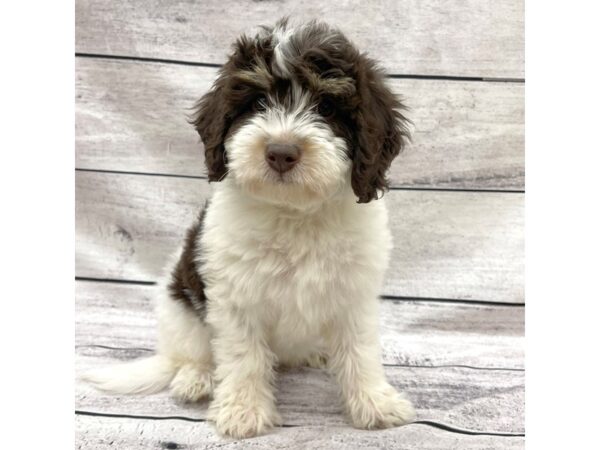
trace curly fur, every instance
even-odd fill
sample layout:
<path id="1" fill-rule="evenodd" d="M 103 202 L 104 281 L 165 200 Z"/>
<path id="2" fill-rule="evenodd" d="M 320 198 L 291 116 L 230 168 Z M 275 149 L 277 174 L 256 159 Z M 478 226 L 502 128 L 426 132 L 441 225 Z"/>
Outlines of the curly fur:
<path id="1" fill-rule="evenodd" d="M 158 303 L 159 335 L 157 354 L 150 359 L 88 373 L 85 378 L 106 391 L 125 393 L 151 393 L 168 386 L 175 397 L 192 402 L 212 395 L 208 416 L 221 434 L 238 438 L 260 435 L 281 422 L 273 388 L 277 365 L 325 365 L 337 382 L 350 421 L 357 427 L 370 429 L 400 425 L 414 419 L 413 406 L 387 382 L 381 363 L 378 327 L 378 295 L 392 246 L 385 204 L 379 195 L 389 187 L 385 174 L 408 137 L 402 105 L 385 84 L 381 71 L 337 30 L 317 21 L 295 26 L 284 20 L 252 37 L 240 37 L 211 90 L 199 102 L 192 122 L 202 138 L 209 181 L 217 182 L 210 202 L 188 233 L 171 271 L 165 278 Z M 265 156 L 272 143 L 298 149 L 298 160 L 285 171 L 274 169 Z"/>

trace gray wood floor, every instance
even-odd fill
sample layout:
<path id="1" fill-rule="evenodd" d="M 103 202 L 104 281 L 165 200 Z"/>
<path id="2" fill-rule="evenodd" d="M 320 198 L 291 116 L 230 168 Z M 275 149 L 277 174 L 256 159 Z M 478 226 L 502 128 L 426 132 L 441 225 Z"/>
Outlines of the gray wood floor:
<path id="1" fill-rule="evenodd" d="M 494 449 L 523 448 L 524 442 L 524 109 L 524 44 L 522 0 L 478 1 L 402 0 L 321 2 L 317 0 L 215 1 L 192 2 L 159 0 L 119 2 L 76 1 L 76 371 L 149 354 L 155 346 L 155 318 L 152 312 L 156 278 L 211 190 L 205 180 L 201 148 L 196 133 L 185 121 L 193 103 L 208 89 L 235 36 L 284 15 L 323 18 L 338 25 L 390 72 L 390 86 L 406 99 L 414 125 L 412 145 L 394 163 L 391 173 L 392 189 L 386 197 L 396 247 L 382 293 L 381 319 L 383 360 L 390 383 L 407 392 L 418 410 L 417 422 L 401 428 L 367 432 L 349 428 L 336 397 L 334 383 L 321 371 L 307 368 L 279 373 L 277 399 L 285 425 L 266 436 L 245 441 L 220 439 L 205 420 L 206 404 L 186 405 L 176 403 L 166 393 L 145 397 L 107 396 L 76 381 L 76 446 L 81 449 L 315 448 Z"/>

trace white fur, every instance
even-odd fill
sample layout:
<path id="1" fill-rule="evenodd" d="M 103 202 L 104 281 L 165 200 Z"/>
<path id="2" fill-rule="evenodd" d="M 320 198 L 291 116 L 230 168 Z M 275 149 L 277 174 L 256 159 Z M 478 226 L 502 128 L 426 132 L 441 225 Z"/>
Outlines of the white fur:
<path id="1" fill-rule="evenodd" d="M 193 313 L 166 295 L 161 297 L 158 309 L 160 327 L 158 357 L 87 376 L 100 389 L 124 393 L 153 392 L 169 383 L 173 394 L 183 400 L 196 401 L 213 393 L 213 376 L 217 384 L 209 413 L 221 434 L 239 438 L 261 434 L 280 422 L 273 391 L 274 369 L 278 363 L 290 366 L 311 363 L 324 356 L 328 367 L 337 380 L 351 421 L 359 428 L 382 428 L 406 423 L 414 418 L 413 406 L 387 383 L 381 364 L 378 328 L 378 294 L 391 245 L 383 199 L 359 205 L 348 186 L 310 212 L 272 205 L 242 191 L 233 177 L 218 184 L 206 214 L 201 242 L 203 254 L 197 255 L 203 266 L 202 275 L 210 301 L 206 326 Z"/>
<path id="2" fill-rule="evenodd" d="M 380 428 L 405 423 L 414 417 L 412 406 L 387 383 L 381 366 L 378 330 L 378 294 L 391 243 L 385 206 L 382 200 L 359 205 L 348 188 L 310 212 L 279 208 L 243 194 L 232 180 L 218 186 L 206 217 L 202 243 L 203 276 L 211 303 L 207 320 L 214 330 L 213 348 L 217 369 L 215 374 L 218 384 L 210 414 L 221 433 L 241 437 L 263 433 L 268 426 L 278 422 L 271 385 L 275 364 L 295 365 L 307 362 L 319 355 L 327 355 L 329 368 L 337 379 L 352 422 L 360 428 Z"/>
<path id="3" fill-rule="evenodd" d="M 351 422 L 359 428 L 382 428 L 406 423 L 414 418 L 413 406 L 387 382 L 381 365 L 378 326 L 378 295 L 392 246 L 384 200 L 359 205 L 350 185 L 351 164 L 344 139 L 338 138 L 316 112 L 298 85 L 292 82 L 292 94 L 283 105 L 270 98 L 266 109 L 241 126 L 226 142 L 229 174 L 217 185 L 205 215 L 197 259 L 208 302 L 206 321 L 167 294 L 166 286 L 157 308 L 160 329 L 157 355 L 147 360 L 87 374 L 85 378 L 104 390 L 123 393 L 150 393 L 170 385 L 173 395 L 183 400 L 194 401 L 212 395 L 209 415 L 220 433 L 237 438 L 255 436 L 282 422 L 276 409 L 273 385 L 276 365 L 326 364 L 338 383 Z M 274 142 L 292 143 L 302 148 L 302 158 L 292 170 L 279 175 L 265 161 L 265 146 Z M 279 48 L 275 53 L 275 61 L 285 73 L 285 43 L 289 36 L 288 30 L 278 30 Z"/>
<path id="4" fill-rule="evenodd" d="M 283 78 L 288 79 L 291 77 L 291 73 L 288 62 L 288 51 L 289 41 L 295 31 L 292 27 L 288 27 L 284 25 L 278 25 L 273 31 L 272 37 L 275 45 L 274 50 L 274 57 L 272 67 L 274 73 Z"/>
<path id="5" fill-rule="evenodd" d="M 124 364 L 116 365 L 87 372 L 82 375 L 82 379 L 93 384 L 99 389 L 113 393 L 128 394 L 149 394 L 158 392 L 164 389 L 168 386 L 174 375 L 173 367 L 170 360 L 165 358 L 160 353 L 150 358 L 135 361 Z"/>

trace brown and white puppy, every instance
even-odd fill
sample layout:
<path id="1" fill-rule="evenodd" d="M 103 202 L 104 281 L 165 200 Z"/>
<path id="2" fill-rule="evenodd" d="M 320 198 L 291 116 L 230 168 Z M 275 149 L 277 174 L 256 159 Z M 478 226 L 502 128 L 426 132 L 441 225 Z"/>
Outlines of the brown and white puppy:
<path id="1" fill-rule="evenodd" d="M 203 141 L 209 180 L 215 182 L 214 194 L 189 232 L 158 301 L 159 335 L 157 354 L 151 358 L 86 374 L 86 378 L 103 390 L 122 393 L 150 393 L 169 387 L 175 397 L 192 402 L 212 395 L 209 414 L 220 433 L 238 438 L 254 436 L 280 422 L 272 389 L 277 365 L 325 364 L 337 381 L 351 422 L 359 428 L 383 428 L 402 424 L 414 419 L 413 407 L 386 380 L 381 364 L 378 328 L 378 297 L 391 246 L 385 203 L 377 197 L 387 188 L 386 172 L 408 138 L 407 123 L 401 112 L 404 107 L 388 87 L 375 63 L 359 51 L 338 30 L 318 21 L 295 25 L 284 20 L 252 37 L 241 36 L 211 89 L 199 102 L 193 122 Z"/>

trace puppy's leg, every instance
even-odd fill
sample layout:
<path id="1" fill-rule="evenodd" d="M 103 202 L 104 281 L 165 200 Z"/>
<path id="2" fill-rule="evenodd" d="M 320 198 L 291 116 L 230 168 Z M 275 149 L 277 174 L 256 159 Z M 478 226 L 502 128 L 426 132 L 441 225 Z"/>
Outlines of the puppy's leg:
<path id="1" fill-rule="evenodd" d="M 209 408 L 209 419 L 214 421 L 219 433 L 236 438 L 246 438 L 262 434 L 281 421 L 276 409 L 273 387 L 275 356 L 267 344 L 263 328 L 258 318 L 248 316 L 238 309 L 234 311 L 221 309 L 212 322 L 216 335 L 213 341 L 213 349 L 216 365 L 215 377 L 218 383 L 214 392 L 214 399 Z"/>
<path id="2" fill-rule="evenodd" d="M 212 380 L 213 364 L 210 346 L 211 333 L 209 328 L 201 317 L 189 308 L 166 294 L 157 308 L 159 327 L 158 353 L 167 357 L 177 369 L 169 387 L 172 395 L 178 400 L 188 402 L 198 401 L 209 396 L 212 392 L 213 385 Z"/>
<path id="3" fill-rule="evenodd" d="M 178 369 L 177 373 L 169 385 L 173 397 L 184 402 L 195 402 L 204 399 L 211 395 L 213 387 L 211 369 L 201 362 L 191 361 L 188 363 L 184 364 Z"/>
<path id="4" fill-rule="evenodd" d="M 380 359 L 380 347 L 378 331 L 378 308 L 377 299 L 366 305 L 364 303 L 361 308 L 351 309 L 338 318 L 328 333 L 329 355 L 329 368 L 338 381 L 348 414 L 355 427 L 369 429 L 394 427 L 414 420 L 415 414 L 412 404 L 387 382 Z"/>

